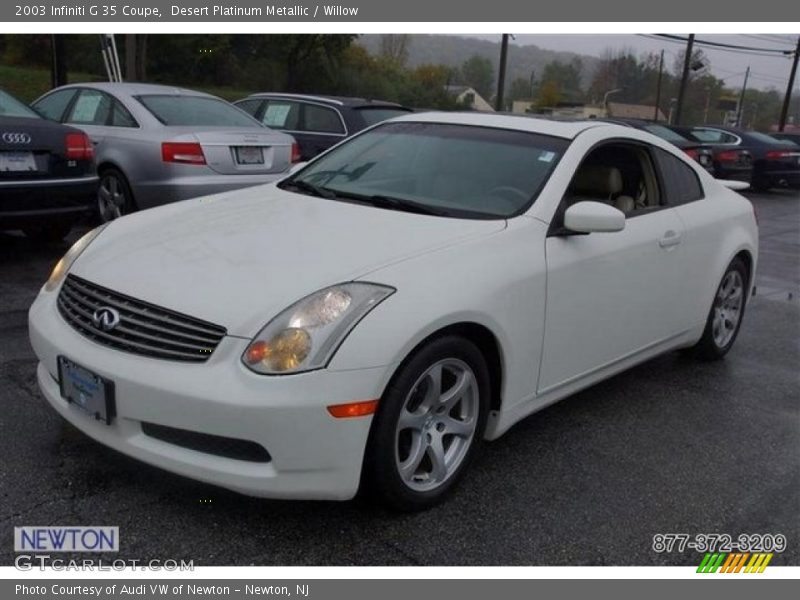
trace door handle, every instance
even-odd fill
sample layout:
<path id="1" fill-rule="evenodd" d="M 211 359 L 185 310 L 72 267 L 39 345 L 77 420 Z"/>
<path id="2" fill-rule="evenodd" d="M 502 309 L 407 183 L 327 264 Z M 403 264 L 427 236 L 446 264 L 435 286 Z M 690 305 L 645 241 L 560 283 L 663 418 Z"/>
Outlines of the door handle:
<path id="1" fill-rule="evenodd" d="M 680 244 L 682 240 L 682 236 L 680 233 L 673 230 L 668 230 L 664 235 L 659 241 L 659 246 L 663 248 L 668 248 Z"/>

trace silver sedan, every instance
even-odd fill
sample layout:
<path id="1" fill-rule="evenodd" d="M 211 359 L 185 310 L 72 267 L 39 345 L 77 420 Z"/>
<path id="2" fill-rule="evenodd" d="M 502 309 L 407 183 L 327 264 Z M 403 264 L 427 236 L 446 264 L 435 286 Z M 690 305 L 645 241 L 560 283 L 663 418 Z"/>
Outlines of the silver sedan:
<path id="1" fill-rule="evenodd" d="M 299 160 L 299 151 L 291 136 L 265 127 L 243 111 L 215 96 L 185 89 L 159 85 L 131 83 L 84 83 L 59 87 L 36 100 L 32 106 L 48 118 L 80 128 L 88 134 L 95 147 L 100 183 L 97 209 L 102 220 L 107 221 L 129 212 L 175 201 L 266 183 L 285 175 L 294 160 Z"/>

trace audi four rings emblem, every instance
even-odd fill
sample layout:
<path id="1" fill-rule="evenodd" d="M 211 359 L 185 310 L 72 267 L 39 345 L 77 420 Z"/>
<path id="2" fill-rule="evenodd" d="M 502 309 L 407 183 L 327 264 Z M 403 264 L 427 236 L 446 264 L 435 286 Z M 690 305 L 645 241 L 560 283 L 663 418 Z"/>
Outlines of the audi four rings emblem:
<path id="1" fill-rule="evenodd" d="M 113 308 L 109 307 L 101 307 L 94 311 L 92 318 L 94 325 L 98 328 L 104 331 L 111 331 L 119 324 L 120 320 L 119 312 Z"/>
<path id="2" fill-rule="evenodd" d="M 21 132 L 6 132 L 2 134 L 2 139 L 4 143 L 11 144 L 30 144 L 32 140 L 31 136 L 29 134 Z"/>

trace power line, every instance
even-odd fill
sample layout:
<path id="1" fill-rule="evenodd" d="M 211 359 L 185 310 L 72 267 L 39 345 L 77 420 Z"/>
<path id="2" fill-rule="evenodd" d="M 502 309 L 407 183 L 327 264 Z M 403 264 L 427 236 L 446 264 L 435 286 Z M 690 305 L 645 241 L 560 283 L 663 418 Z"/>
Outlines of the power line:
<path id="1" fill-rule="evenodd" d="M 760 35 L 748 34 L 738 34 L 742 37 L 763 41 L 775 44 L 784 44 L 794 47 L 795 42 L 788 39 L 775 39 L 768 37 Z"/>
<path id="2" fill-rule="evenodd" d="M 724 44 L 717 42 L 711 42 L 699 40 L 694 43 L 705 48 L 719 51 L 749 55 L 755 56 L 774 57 L 782 56 L 785 57 L 790 57 L 795 53 L 789 50 L 767 49 L 748 49 L 744 46 L 740 47 L 732 44 Z M 678 44 L 685 45 L 686 38 L 665 34 L 636 34 L 645 37 Z"/>
<path id="3" fill-rule="evenodd" d="M 741 54 L 752 56 L 769 57 L 778 57 L 774 50 L 772 53 L 766 53 L 743 50 L 738 50 L 727 48 L 723 48 L 711 46 L 711 47 L 704 46 L 705 48 L 717 51 Z M 685 42 L 678 39 L 673 39 L 661 37 L 657 35 L 645 34 L 636 34 L 641 37 L 662 42 L 668 42 L 685 46 Z M 702 45 L 702 42 L 696 42 L 697 45 Z"/>
<path id="4" fill-rule="evenodd" d="M 721 42 L 717 42 L 705 40 L 697 40 L 696 43 L 714 47 L 741 50 L 757 52 L 775 53 L 785 55 L 792 55 L 795 53 L 790 50 L 783 50 L 771 48 L 765 48 L 732 44 Z M 655 34 L 659 37 L 685 42 L 689 39 L 684 37 L 670 34 Z"/>

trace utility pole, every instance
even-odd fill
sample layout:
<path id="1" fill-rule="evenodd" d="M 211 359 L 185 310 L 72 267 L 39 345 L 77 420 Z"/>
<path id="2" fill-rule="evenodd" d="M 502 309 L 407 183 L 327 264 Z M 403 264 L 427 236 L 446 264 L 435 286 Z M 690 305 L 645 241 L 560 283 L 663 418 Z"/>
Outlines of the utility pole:
<path id="1" fill-rule="evenodd" d="M 799 35 L 797 46 L 794 53 L 794 57 L 786 93 L 782 107 L 779 122 L 779 131 L 783 131 L 785 127 L 793 89 L 798 63 L 798 59 L 800 56 L 800 37 Z"/>
<path id="2" fill-rule="evenodd" d="M 656 95 L 653 121 L 658 122 L 659 120 L 659 108 L 660 102 L 662 81 L 664 58 L 664 50 L 662 49 L 660 54 L 659 69 L 657 83 Z"/>
<path id="3" fill-rule="evenodd" d="M 67 84 L 67 77 L 66 54 L 64 40 L 64 36 L 59 34 L 53 34 L 51 37 L 51 49 L 52 53 L 51 72 L 51 87 L 54 88 Z"/>
<path id="4" fill-rule="evenodd" d="M 695 34 L 689 34 L 685 53 L 685 57 L 675 114 L 675 125 L 681 125 L 682 114 L 686 89 L 688 83 L 691 60 L 694 42 Z"/>
<path id="5" fill-rule="evenodd" d="M 745 73 L 745 76 L 739 99 L 737 106 L 736 123 L 736 127 L 741 127 L 742 115 L 744 102 L 744 98 L 745 94 L 750 71 L 750 67 L 748 66 Z"/>
<path id="6" fill-rule="evenodd" d="M 502 38 L 500 60 L 498 76 L 498 85 L 495 104 L 495 108 L 498 112 L 504 110 L 504 93 L 508 44 L 509 34 L 503 34 Z"/>

